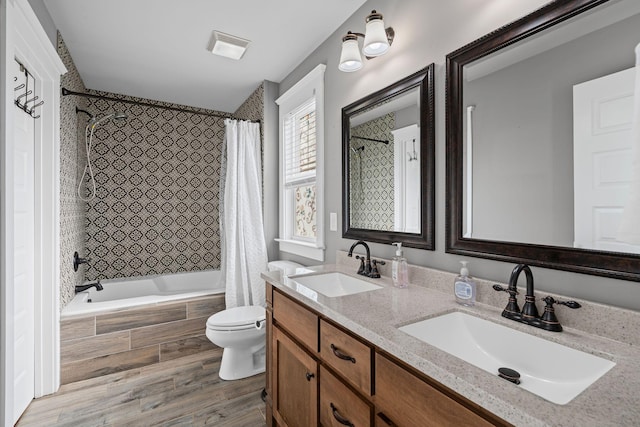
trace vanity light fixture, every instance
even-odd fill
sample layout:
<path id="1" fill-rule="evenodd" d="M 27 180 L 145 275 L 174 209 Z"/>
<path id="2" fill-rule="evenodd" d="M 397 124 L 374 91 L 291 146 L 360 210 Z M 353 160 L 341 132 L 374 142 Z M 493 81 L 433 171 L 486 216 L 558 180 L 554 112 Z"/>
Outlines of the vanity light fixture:
<path id="1" fill-rule="evenodd" d="M 339 65 L 339 69 L 344 72 L 351 72 L 359 70 L 363 64 L 358 43 L 358 37 L 364 37 L 364 42 L 362 51 L 367 59 L 383 55 L 387 52 L 394 39 L 395 33 L 392 27 L 384 28 L 383 15 L 374 10 L 366 18 L 366 25 L 365 34 L 349 31 L 342 39 L 342 48 Z"/>
<path id="2" fill-rule="evenodd" d="M 208 49 L 210 51 L 214 54 L 236 60 L 241 59 L 245 52 L 250 42 L 249 40 L 244 39 L 214 30 Z"/>

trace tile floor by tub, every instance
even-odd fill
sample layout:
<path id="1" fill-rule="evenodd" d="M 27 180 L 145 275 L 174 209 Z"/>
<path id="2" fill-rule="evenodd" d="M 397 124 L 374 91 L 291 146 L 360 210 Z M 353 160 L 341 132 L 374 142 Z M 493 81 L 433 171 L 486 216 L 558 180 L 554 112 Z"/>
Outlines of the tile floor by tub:
<path id="1" fill-rule="evenodd" d="M 237 381 L 223 381 L 219 379 L 218 372 L 223 349 L 216 348 L 212 350 L 170 361 L 64 385 L 57 393 L 33 401 L 18 423 L 17 427 L 40 426 L 180 426 L 200 426 L 207 425 L 245 427 L 252 426 L 265 427 L 265 405 L 261 399 L 261 392 L 265 384 L 264 374 Z"/>

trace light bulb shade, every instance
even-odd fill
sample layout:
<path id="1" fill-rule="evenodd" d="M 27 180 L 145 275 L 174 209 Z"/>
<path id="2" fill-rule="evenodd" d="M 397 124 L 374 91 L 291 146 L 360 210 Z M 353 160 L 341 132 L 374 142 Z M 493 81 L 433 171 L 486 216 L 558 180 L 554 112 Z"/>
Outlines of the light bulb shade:
<path id="1" fill-rule="evenodd" d="M 382 55 L 387 52 L 390 46 L 385 29 L 382 15 L 373 11 L 367 18 L 365 36 L 363 50 L 364 54 L 369 57 L 373 57 Z"/>
<path id="2" fill-rule="evenodd" d="M 356 71 L 362 68 L 362 61 L 356 36 L 347 35 L 343 38 L 343 42 L 339 65 L 339 69 L 344 72 L 351 72 Z"/>

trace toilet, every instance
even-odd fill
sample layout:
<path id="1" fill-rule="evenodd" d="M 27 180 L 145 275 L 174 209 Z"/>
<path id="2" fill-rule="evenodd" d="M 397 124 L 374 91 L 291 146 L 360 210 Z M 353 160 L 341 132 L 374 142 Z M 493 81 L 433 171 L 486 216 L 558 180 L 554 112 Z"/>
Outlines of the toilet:
<path id="1" fill-rule="evenodd" d="M 255 375 L 265 371 L 265 323 L 266 315 L 265 308 L 261 306 L 244 306 L 223 310 L 209 317 L 206 323 L 206 336 L 211 342 L 224 349 L 219 373 L 219 377 L 224 380 L 235 380 Z M 290 261 L 273 261 L 268 263 L 268 271 L 280 270 L 286 273 L 304 266 Z"/>

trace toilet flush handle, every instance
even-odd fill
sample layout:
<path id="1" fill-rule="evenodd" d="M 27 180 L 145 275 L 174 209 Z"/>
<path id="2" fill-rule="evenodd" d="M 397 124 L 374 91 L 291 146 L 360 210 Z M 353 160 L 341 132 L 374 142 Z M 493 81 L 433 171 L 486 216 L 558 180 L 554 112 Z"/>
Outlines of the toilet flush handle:
<path id="1" fill-rule="evenodd" d="M 259 330 L 263 328 L 266 321 L 266 319 L 262 319 L 264 320 L 259 320 L 255 322 L 255 328 Z"/>

